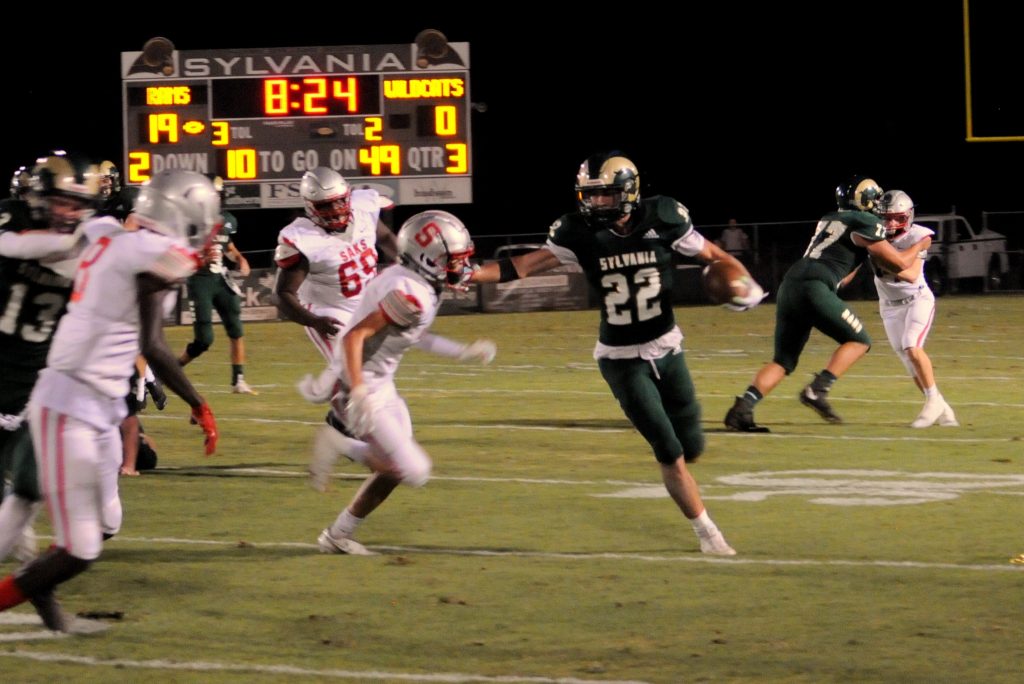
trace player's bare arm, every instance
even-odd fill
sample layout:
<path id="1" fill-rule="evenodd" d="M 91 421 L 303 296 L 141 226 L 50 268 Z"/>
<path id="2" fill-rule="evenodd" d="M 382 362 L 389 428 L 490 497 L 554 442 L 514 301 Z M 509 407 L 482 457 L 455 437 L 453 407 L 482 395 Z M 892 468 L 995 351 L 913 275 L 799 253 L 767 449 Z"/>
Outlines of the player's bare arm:
<path id="1" fill-rule="evenodd" d="M 470 282 L 481 283 L 495 283 L 513 279 L 526 277 L 552 269 L 562 264 L 558 258 L 546 247 L 508 259 L 503 259 L 485 264 L 473 273 Z M 503 267 L 505 272 L 503 277 Z"/>
<path id="2" fill-rule="evenodd" d="M 168 285 L 164 280 L 150 274 L 141 274 L 137 277 L 140 317 L 140 342 L 142 354 L 160 380 L 193 408 L 197 408 L 204 403 L 203 397 L 198 393 L 188 379 L 166 340 L 163 329 L 163 309 L 162 304 Z"/>
<path id="3" fill-rule="evenodd" d="M 225 251 L 225 257 L 237 266 L 237 269 L 242 277 L 246 277 L 250 274 L 251 270 L 249 263 L 237 248 L 233 242 L 229 242 Z"/>
<path id="4" fill-rule="evenodd" d="M 274 292 L 277 296 L 277 308 L 287 319 L 314 329 L 320 334 L 326 337 L 336 335 L 340 327 L 340 322 L 332 317 L 314 315 L 302 305 L 298 295 L 299 288 L 305 280 L 309 271 L 309 263 L 305 256 L 300 256 L 294 264 L 286 268 L 280 268 Z"/>
<path id="5" fill-rule="evenodd" d="M 749 274 L 746 269 L 740 261 L 710 240 L 705 240 L 704 248 L 694 257 L 705 263 L 711 263 L 715 261 L 723 261 L 732 264 L 733 268 L 739 269 L 743 272 Z"/>
<path id="6" fill-rule="evenodd" d="M 378 252 L 385 257 L 380 260 L 389 263 L 393 263 L 397 261 L 398 247 L 395 234 L 383 222 L 378 220 L 377 224 L 376 235 Z"/>
<path id="7" fill-rule="evenodd" d="M 363 384 L 362 366 L 364 342 L 380 331 L 389 323 L 382 310 L 378 309 L 363 319 L 343 336 L 343 348 L 351 391 Z"/>
<path id="8" fill-rule="evenodd" d="M 849 285 L 854 279 L 859 272 L 862 264 L 858 264 L 837 284 L 837 290 L 841 290 Z"/>

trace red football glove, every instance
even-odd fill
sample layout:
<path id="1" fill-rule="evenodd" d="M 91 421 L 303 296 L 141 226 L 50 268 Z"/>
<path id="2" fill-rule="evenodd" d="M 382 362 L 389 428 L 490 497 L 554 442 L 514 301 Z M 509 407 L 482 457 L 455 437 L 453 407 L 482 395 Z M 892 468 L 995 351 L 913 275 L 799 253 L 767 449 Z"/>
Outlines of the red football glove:
<path id="1" fill-rule="evenodd" d="M 192 409 L 190 423 L 199 425 L 205 434 L 205 453 L 207 456 L 212 455 L 215 451 L 218 438 L 218 434 L 216 422 L 208 404 L 204 402 L 199 406 Z"/>

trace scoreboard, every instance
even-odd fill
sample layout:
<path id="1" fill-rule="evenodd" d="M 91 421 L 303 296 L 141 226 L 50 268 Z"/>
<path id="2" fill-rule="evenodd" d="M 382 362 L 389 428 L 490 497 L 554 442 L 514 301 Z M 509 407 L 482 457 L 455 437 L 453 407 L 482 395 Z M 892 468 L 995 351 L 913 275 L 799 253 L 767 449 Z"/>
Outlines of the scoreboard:
<path id="1" fill-rule="evenodd" d="M 299 181 L 307 169 L 322 165 L 340 172 L 354 186 L 370 186 L 401 205 L 471 203 L 472 166 L 470 123 L 469 43 L 449 43 L 443 53 L 420 53 L 416 43 L 393 45 L 179 51 L 170 49 L 157 64 L 143 52 L 122 52 L 123 123 L 125 154 L 122 176 L 128 184 L 141 184 L 163 169 L 189 169 L 224 179 L 226 208 L 300 207 Z"/>

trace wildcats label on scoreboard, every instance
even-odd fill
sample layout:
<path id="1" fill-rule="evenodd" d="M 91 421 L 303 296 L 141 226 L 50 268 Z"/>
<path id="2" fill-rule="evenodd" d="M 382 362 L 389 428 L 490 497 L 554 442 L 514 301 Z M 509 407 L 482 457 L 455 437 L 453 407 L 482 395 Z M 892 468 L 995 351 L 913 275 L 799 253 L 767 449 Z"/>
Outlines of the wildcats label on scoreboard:
<path id="1" fill-rule="evenodd" d="M 471 111 L 468 43 L 416 44 L 189 51 L 176 51 L 168 40 L 155 51 L 121 53 L 126 182 L 139 185 L 163 169 L 189 169 L 223 178 L 226 207 L 299 207 L 302 202 L 294 190 L 304 172 L 319 165 L 334 168 L 354 184 L 377 184 L 402 204 L 468 203 L 472 201 Z"/>

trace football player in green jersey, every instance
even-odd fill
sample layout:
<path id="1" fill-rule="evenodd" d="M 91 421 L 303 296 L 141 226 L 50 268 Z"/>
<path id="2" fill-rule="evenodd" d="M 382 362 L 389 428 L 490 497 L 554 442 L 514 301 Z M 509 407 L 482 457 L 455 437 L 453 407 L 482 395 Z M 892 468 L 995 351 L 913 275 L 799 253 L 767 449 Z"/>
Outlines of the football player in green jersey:
<path id="1" fill-rule="evenodd" d="M 44 367 L 58 319 L 64 314 L 80 247 L 84 245 L 76 229 L 97 207 L 99 188 L 99 169 L 95 164 L 59 152 L 38 159 L 25 180 L 24 168 L 14 174 L 20 185 L 12 186 L 12 197 L 0 203 L 0 469 L 10 476 L 11 488 L 0 506 L 0 561 L 7 555 L 27 530 L 39 507 L 40 496 L 35 459 L 24 411 L 39 371 Z M 25 555 L 33 550 L 21 549 Z"/>
<path id="2" fill-rule="evenodd" d="M 233 263 L 243 277 L 249 276 L 251 266 L 234 244 L 231 236 L 237 232 L 237 219 L 229 212 L 221 212 L 225 223 L 203 256 L 203 266 L 186 281 L 194 309 L 194 340 L 188 344 L 179 357 L 179 362 L 184 366 L 210 348 L 214 338 L 213 320 L 212 315 L 215 308 L 220 317 L 229 340 L 232 369 L 231 384 L 233 393 L 254 395 L 258 392 L 249 386 L 244 377 L 245 352 L 244 333 L 241 317 L 241 292 L 230 278 L 225 259 Z M 213 181 L 218 186 L 218 178 Z"/>
<path id="3" fill-rule="evenodd" d="M 551 227 L 545 247 L 526 254 L 486 264 L 474 273 L 473 282 L 507 282 L 569 263 L 579 264 L 590 284 L 603 298 L 599 337 L 594 353 L 602 374 L 627 417 L 651 445 L 669 495 L 695 528 L 702 552 L 719 555 L 735 554 L 706 512 L 695 481 L 684 463 L 698 458 L 705 446 L 700 421 L 700 408 L 682 350 L 683 335 L 675 322 L 671 299 L 674 251 L 707 263 L 719 260 L 730 261 L 746 273 L 738 261 L 693 228 L 687 208 L 672 198 L 660 196 L 641 199 L 637 166 L 621 154 L 613 152 L 592 156 L 582 163 L 577 176 L 576 193 L 578 211 L 561 217 Z M 748 296 L 730 301 L 730 307 L 741 311 L 758 305 L 765 293 L 751 278 Z"/>
<path id="4" fill-rule="evenodd" d="M 745 392 L 737 398 L 723 420 L 728 429 L 747 432 L 769 432 L 768 428 L 754 422 L 753 407 L 795 369 L 812 329 L 817 329 L 840 344 L 826 366 L 799 394 L 799 400 L 829 422 L 840 423 L 841 419 L 834 411 L 827 397 L 835 381 L 870 349 L 871 339 L 860 320 L 837 294 L 838 284 L 869 254 L 879 265 L 897 274 L 915 263 L 916 251 L 899 252 L 887 241 L 884 224 L 871 212 L 883 191 L 873 179 L 856 175 L 836 188 L 837 210 L 822 216 L 803 256 L 786 273 L 778 292 L 773 360 L 761 369 Z"/>

